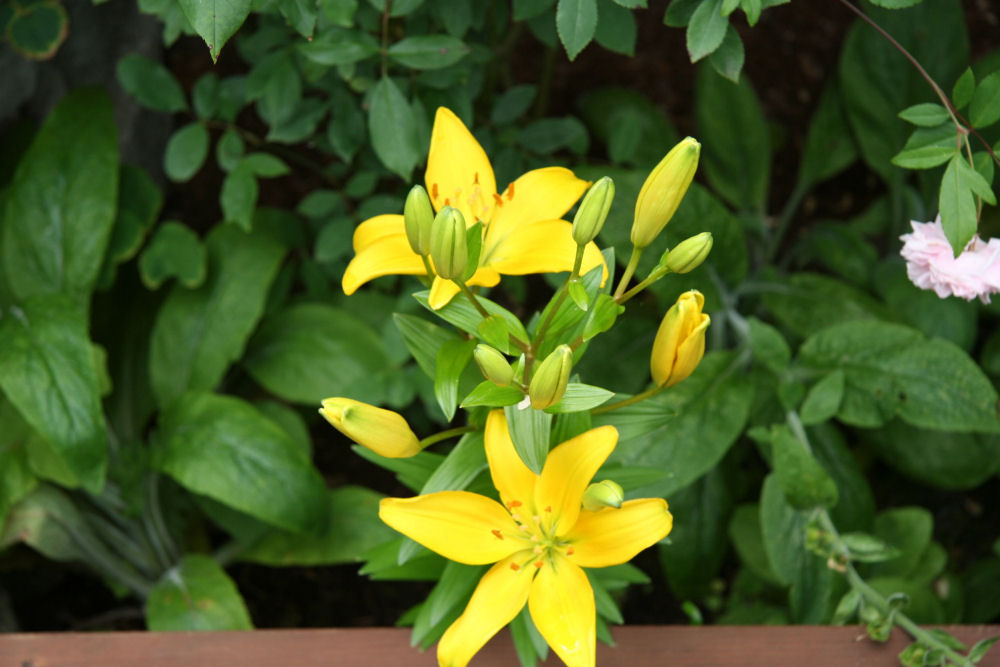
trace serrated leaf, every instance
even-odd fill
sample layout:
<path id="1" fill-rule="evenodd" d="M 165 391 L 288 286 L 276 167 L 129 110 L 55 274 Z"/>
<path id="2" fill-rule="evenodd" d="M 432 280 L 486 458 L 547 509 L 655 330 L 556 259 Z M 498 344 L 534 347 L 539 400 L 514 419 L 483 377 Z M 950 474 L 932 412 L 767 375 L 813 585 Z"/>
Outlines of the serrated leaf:
<path id="1" fill-rule="evenodd" d="M 935 127 L 945 123 L 949 122 L 950 118 L 948 112 L 942 105 L 935 103 L 922 103 L 906 108 L 898 114 L 900 118 L 912 124 L 922 127 Z"/>
<path id="2" fill-rule="evenodd" d="M 390 77 L 382 77 L 371 90 L 369 98 L 369 131 L 373 149 L 381 161 L 392 171 L 407 179 L 422 155 L 422 151 L 418 144 L 416 123 L 408 102 L 395 82 Z"/>
<path id="3" fill-rule="evenodd" d="M 735 83 L 738 83 L 745 59 L 745 50 L 741 39 L 735 28 L 727 22 L 725 36 L 718 48 L 709 55 L 709 62 L 718 74 Z"/>
<path id="4" fill-rule="evenodd" d="M 558 0 L 556 15 L 556 26 L 559 37 L 566 51 L 568 57 L 572 62 L 593 38 L 597 27 L 598 15 L 597 0 Z"/>
<path id="5" fill-rule="evenodd" d="M 223 46 L 247 18 L 252 6 L 251 0 L 177 0 L 186 17 L 195 31 L 205 42 L 209 49 L 213 62 L 217 60 Z"/>
<path id="6" fill-rule="evenodd" d="M 166 572 L 150 591 L 145 608 L 148 629 L 152 632 L 206 630 L 248 630 L 253 628 L 249 613 L 236 585 L 213 558 L 199 554 L 187 554 L 177 565 Z"/>
<path id="7" fill-rule="evenodd" d="M 687 49 L 691 62 L 694 63 L 713 52 L 721 45 L 725 37 L 729 24 L 728 20 L 722 13 L 722 6 L 723 0 L 705 0 L 694 11 L 687 25 L 686 38 Z"/>
<path id="8" fill-rule="evenodd" d="M 202 166 L 208 153 L 209 141 L 209 133 L 205 126 L 199 122 L 192 122 L 178 130 L 171 136 L 167 144 L 164 156 L 164 171 L 170 179 L 176 182 L 184 182 L 190 179 Z"/>
<path id="9" fill-rule="evenodd" d="M 459 39 L 450 35 L 418 35 L 405 38 L 391 45 L 387 52 L 390 57 L 409 68 L 426 70 L 447 67 L 458 62 L 469 52 L 469 48 Z"/>
<path id="10" fill-rule="evenodd" d="M 956 133 L 953 125 L 948 123 L 932 128 L 921 128 L 913 132 L 902 151 L 891 160 L 893 164 L 910 169 L 926 169 L 935 167 L 945 163 L 959 152 L 959 146 Z"/>
<path id="11" fill-rule="evenodd" d="M 635 45 L 638 31 L 635 17 L 629 9 L 608 0 L 600 0 L 598 12 L 599 20 L 595 30 L 594 39 L 604 48 L 614 52 L 629 56 L 633 56 L 635 52 Z"/>

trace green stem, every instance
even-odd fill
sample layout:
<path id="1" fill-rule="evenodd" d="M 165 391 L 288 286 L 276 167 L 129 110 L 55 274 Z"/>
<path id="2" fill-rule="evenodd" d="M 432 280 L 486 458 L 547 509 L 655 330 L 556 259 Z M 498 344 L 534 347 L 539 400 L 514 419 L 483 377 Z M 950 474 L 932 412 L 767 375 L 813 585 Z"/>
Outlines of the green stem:
<path id="1" fill-rule="evenodd" d="M 443 431 L 431 436 L 424 438 L 419 441 L 420 448 L 424 449 L 438 442 L 449 439 L 456 436 L 476 431 L 478 427 L 470 425 L 457 427 Z"/>
<path id="2" fill-rule="evenodd" d="M 629 398 L 616 403 L 604 405 L 594 408 L 590 411 L 591 415 L 601 414 L 629 406 L 640 402 L 656 395 L 665 388 L 661 386 L 654 386 L 649 389 L 633 396 Z"/>
<path id="3" fill-rule="evenodd" d="M 393 0 L 385 0 L 385 7 L 382 18 L 381 25 L 381 75 L 383 78 L 387 76 L 388 66 L 389 18 L 390 20 L 391 9 Z"/>
<path id="4" fill-rule="evenodd" d="M 671 272 L 667 269 L 662 271 L 654 269 L 648 276 L 634 287 L 623 294 L 617 301 L 620 305 L 625 303 L 645 289 Z"/>
<path id="5" fill-rule="evenodd" d="M 641 256 L 644 249 L 634 246 L 628 263 L 619 283 L 614 295 L 614 301 L 621 303 L 626 287 L 634 274 L 639 262 Z"/>
<path id="6" fill-rule="evenodd" d="M 808 191 L 804 184 L 800 183 L 791 194 L 784 207 L 769 241 L 765 255 L 765 262 L 770 264 L 780 247 L 781 242 L 787 232 L 789 226 L 793 217 L 805 195 Z"/>
<path id="7" fill-rule="evenodd" d="M 479 314 L 485 319 L 490 317 L 490 314 L 480 302 L 476 296 L 466 284 L 462 280 L 453 279 L 456 285 L 458 285 L 463 293 L 470 301 Z"/>
<path id="8" fill-rule="evenodd" d="M 151 535 L 155 535 L 154 542 L 157 549 L 162 551 L 162 555 L 168 567 L 180 559 L 180 554 L 167 527 L 163 516 L 159 493 L 159 473 L 151 473 L 148 482 L 148 505 L 146 514 L 149 518 L 151 531 Z"/>

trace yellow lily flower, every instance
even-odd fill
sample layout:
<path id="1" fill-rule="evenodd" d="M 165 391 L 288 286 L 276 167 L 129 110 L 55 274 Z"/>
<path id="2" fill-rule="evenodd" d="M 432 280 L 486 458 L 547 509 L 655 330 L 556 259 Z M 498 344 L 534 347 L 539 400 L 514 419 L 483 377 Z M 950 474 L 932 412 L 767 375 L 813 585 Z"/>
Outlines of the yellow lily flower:
<path id="1" fill-rule="evenodd" d="M 493 482 L 503 503 L 467 491 L 444 491 L 407 499 L 383 498 L 379 515 L 385 523 L 437 553 L 457 562 L 473 565 L 495 563 L 482 578 L 462 615 L 447 630 L 438 644 L 439 665 L 461 667 L 527 604 L 535 626 L 560 658 L 569 666 L 595 665 L 596 614 L 593 590 L 582 567 L 605 567 L 623 563 L 669 534 L 673 523 L 666 501 L 660 498 L 629 500 L 617 507 L 588 512 L 580 506 L 590 480 L 616 446 L 618 435 L 614 426 L 597 427 L 551 449 L 540 476 L 529 469 L 515 452 L 503 410 L 491 411 L 484 430 L 485 448 Z"/>
<path id="2" fill-rule="evenodd" d="M 518 178 L 501 193 L 497 192 L 494 172 L 485 151 L 457 116 L 442 106 L 436 112 L 425 176 L 426 188 L 435 211 L 449 205 L 460 210 L 469 226 L 482 221 L 484 232 L 479 268 L 466 284 L 488 287 L 497 285 L 501 274 L 514 275 L 569 271 L 573 268 L 576 250 L 571 223 L 561 219 L 586 190 L 588 184 L 563 167 L 549 167 L 529 171 Z M 379 215 L 364 221 L 356 229 L 353 240 L 355 256 L 349 264 L 342 279 L 344 293 L 350 295 L 363 284 L 377 277 L 394 274 L 426 275 L 422 258 L 412 250 L 406 236 L 403 215 Z M 445 306 L 459 290 L 453 281 L 434 277 L 429 301 L 434 309 Z M 581 272 L 605 263 L 595 244 L 589 243 L 586 247 Z"/>

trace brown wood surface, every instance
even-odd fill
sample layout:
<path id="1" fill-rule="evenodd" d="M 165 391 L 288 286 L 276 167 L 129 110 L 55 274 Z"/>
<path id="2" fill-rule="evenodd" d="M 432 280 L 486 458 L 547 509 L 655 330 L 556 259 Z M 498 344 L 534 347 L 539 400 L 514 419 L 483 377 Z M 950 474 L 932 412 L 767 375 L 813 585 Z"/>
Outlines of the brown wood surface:
<path id="1" fill-rule="evenodd" d="M 135 665 L 141 667 L 182 666 L 186 667 L 215 666 L 259 667 L 275 665 L 358 665 L 363 667 L 435 665 L 434 649 L 421 653 L 409 646 L 409 630 L 390 628 L 261 630 L 249 632 L 103 633 L 0 634 L 0 667 L 97 666 Z M 859 627 L 786 626 L 782 627 L 722 626 L 698 627 L 668 626 L 627 626 L 614 629 L 616 648 L 598 644 L 598 665 L 644 666 L 649 665 L 691 666 L 778 665 L 821 667 L 898 665 L 896 657 L 909 641 L 899 629 L 885 645 L 870 641 Z M 490 642 L 473 661 L 471 665 L 518 665 L 510 638 L 502 635 Z M 957 626 L 946 628 L 969 645 L 981 639 L 1000 634 L 1000 626 Z M 1000 650 L 979 664 L 1000 666 Z M 544 664 L 561 664 L 553 656 Z"/>

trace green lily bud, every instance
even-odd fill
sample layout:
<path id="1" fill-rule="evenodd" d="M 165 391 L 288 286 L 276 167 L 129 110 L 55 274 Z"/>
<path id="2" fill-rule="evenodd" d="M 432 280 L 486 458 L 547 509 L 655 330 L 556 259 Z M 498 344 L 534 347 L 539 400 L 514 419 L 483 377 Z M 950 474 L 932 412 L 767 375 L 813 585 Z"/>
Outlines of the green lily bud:
<path id="1" fill-rule="evenodd" d="M 430 252 L 437 275 L 445 279 L 461 279 L 467 265 L 468 255 L 465 220 L 461 212 L 457 208 L 446 206 L 439 211 L 432 224 L 430 240 Z"/>
<path id="2" fill-rule="evenodd" d="M 424 257 L 430 253 L 430 243 L 431 231 L 434 219 L 434 213 L 426 190 L 420 185 L 415 185 L 409 192 L 404 205 L 404 219 L 406 235 L 409 243 L 414 252 Z"/>
<path id="3" fill-rule="evenodd" d="M 622 487 L 617 483 L 611 480 L 605 480 L 589 485 L 585 491 L 582 501 L 582 506 L 584 510 L 593 511 L 597 511 L 606 507 L 620 508 L 624 498 L 624 492 Z"/>
<path id="4" fill-rule="evenodd" d="M 320 414 L 339 431 L 361 445 L 385 457 L 400 458 L 413 456 L 421 451 L 419 441 L 402 416 L 395 412 L 351 399 L 336 397 L 323 400 Z"/>
<path id="5" fill-rule="evenodd" d="M 564 344 L 559 346 L 542 361 L 531 380 L 529 387 L 529 396 L 532 407 L 539 410 L 544 409 L 558 402 L 565 393 L 572 367 L 573 354 L 571 348 Z"/>
<path id="6" fill-rule="evenodd" d="M 692 180 L 697 167 L 700 151 L 700 143 L 688 136 L 676 145 L 653 170 L 647 178 L 637 198 L 634 220 L 630 237 L 631 241 L 636 248 L 644 248 L 652 243 L 675 213 Z"/>
<path id="7" fill-rule="evenodd" d="M 671 251 L 666 258 L 666 266 L 671 272 L 680 274 L 687 273 L 701 265 L 710 252 L 713 246 L 713 235 L 709 232 L 704 232 L 684 240 Z"/>
<path id="8" fill-rule="evenodd" d="M 512 382 L 514 375 L 514 370 L 504 355 L 494 348 L 484 344 L 478 344 L 473 352 L 475 361 L 485 378 L 500 386 L 507 386 Z"/>
<path id="9" fill-rule="evenodd" d="M 615 192 L 614 182 L 610 177 L 604 176 L 592 185 L 584 197 L 573 220 L 572 233 L 574 241 L 581 246 L 593 241 L 602 228 L 608 214 Z"/>

